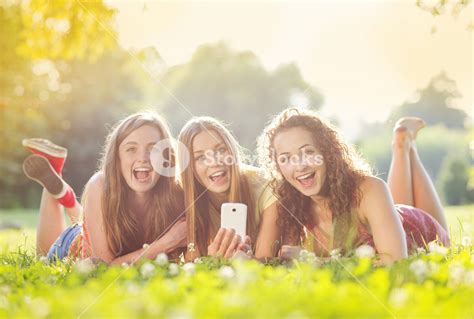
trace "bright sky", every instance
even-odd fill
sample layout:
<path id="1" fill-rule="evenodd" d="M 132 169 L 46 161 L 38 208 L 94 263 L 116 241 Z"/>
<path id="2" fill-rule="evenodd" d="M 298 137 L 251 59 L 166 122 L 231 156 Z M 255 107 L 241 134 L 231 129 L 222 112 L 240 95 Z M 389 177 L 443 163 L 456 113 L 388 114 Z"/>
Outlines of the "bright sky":
<path id="1" fill-rule="evenodd" d="M 119 10 L 116 22 L 121 46 L 125 48 L 140 48 L 154 45 L 169 66 L 187 62 L 198 45 L 225 40 L 233 49 L 254 51 L 265 66 L 273 70 L 279 63 L 294 62 L 298 65 L 305 79 L 324 93 L 325 101 L 322 111 L 328 115 L 334 115 L 340 120 L 344 134 L 349 140 L 354 138 L 362 120 L 369 122 L 386 119 L 392 108 L 413 97 L 416 89 L 425 87 L 431 78 L 444 70 L 448 76 L 456 81 L 463 98 L 457 100 L 455 105 L 473 115 L 473 70 L 474 32 L 466 30 L 474 14 L 474 5 L 470 5 L 456 18 L 448 14 L 436 18 L 415 6 L 415 0 L 371 1 L 365 0 L 287 1 L 221 1 L 182 2 L 176 1 L 106 1 Z M 432 34 L 433 26 L 437 31 Z"/>

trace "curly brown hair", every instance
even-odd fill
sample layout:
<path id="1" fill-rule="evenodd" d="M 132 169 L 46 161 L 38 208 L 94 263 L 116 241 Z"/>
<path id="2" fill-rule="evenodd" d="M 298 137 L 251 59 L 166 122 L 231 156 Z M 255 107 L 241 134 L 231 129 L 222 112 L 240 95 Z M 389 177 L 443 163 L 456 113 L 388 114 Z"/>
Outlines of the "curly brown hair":
<path id="1" fill-rule="evenodd" d="M 315 145 L 321 153 L 326 164 L 326 177 L 319 195 L 328 199 L 329 208 L 333 215 L 334 229 L 334 245 L 344 250 L 352 246 L 356 235 L 354 229 L 358 220 L 354 210 L 360 205 L 361 196 L 360 185 L 363 178 L 372 175 L 370 167 L 351 146 L 343 142 L 336 129 L 328 122 L 312 111 L 293 108 L 288 108 L 277 115 L 265 129 L 258 141 L 259 162 L 270 180 L 274 192 L 279 200 L 277 225 L 279 226 L 281 235 L 281 244 L 299 245 L 303 243 L 305 235 L 304 227 L 314 224 L 308 211 L 312 208 L 317 208 L 311 198 L 301 193 L 284 179 L 279 169 L 273 143 L 277 134 L 289 129 L 297 127 L 303 128 L 312 134 Z"/>

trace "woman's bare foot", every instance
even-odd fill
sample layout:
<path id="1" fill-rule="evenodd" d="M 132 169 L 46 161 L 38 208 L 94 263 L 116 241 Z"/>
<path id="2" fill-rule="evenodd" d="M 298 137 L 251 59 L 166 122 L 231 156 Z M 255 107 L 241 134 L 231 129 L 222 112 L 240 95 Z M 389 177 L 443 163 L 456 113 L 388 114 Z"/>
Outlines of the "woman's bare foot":
<path id="1" fill-rule="evenodd" d="M 393 140 L 392 145 L 401 148 L 410 148 L 414 146 L 418 131 L 427 125 L 421 118 L 413 117 L 403 117 L 398 120 L 395 125 L 393 132 Z"/>

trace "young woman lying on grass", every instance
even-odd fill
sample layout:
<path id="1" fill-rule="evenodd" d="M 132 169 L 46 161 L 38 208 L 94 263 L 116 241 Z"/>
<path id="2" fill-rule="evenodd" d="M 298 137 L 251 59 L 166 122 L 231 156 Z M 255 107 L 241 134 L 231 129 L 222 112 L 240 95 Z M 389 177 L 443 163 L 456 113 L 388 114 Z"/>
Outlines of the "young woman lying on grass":
<path id="1" fill-rule="evenodd" d="M 418 246 L 425 246 L 429 241 L 438 240 L 445 245 L 449 245 L 449 240 L 446 221 L 438 195 L 418 156 L 415 142 L 417 133 L 426 124 L 419 118 L 404 118 L 399 120 L 394 129 L 392 145 L 393 151 L 387 186 L 385 182 L 371 174 L 367 166 L 346 143 L 341 140 L 337 131 L 315 113 L 291 108 L 280 113 L 265 130 L 259 141 L 259 150 L 262 164 L 270 174 L 275 193 L 279 200 L 262 218 L 256 250 L 256 258 L 273 257 L 279 254 L 284 258 L 296 256 L 302 248 L 313 251 L 320 256 L 328 256 L 333 249 L 340 248 L 344 253 L 364 244 L 372 245 L 380 257 L 380 261 L 385 264 L 404 258 Z M 284 244 L 280 249 L 275 249 L 275 243 Z"/>
<path id="2" fill-rule="evenodd" d="M 216 119 L 209 117 L 197 117 L 187 122 L 181 130 L 178 139 L 185 150 L 178 149 L 178 157 L 183 168 L 181 179 L 184 191 L 185 205 L 187 211 L 188 233 L 188 246 L 187 257 L 190 261 L 199 256 L 221 256 L 225 258 L 229 258 L 240 252 L 252 254 L 252 241 L 256 238 L 260 216 L 275 200 L 266 180 L 261 176 L 256 168 L 244 164 L 239 144 L 228 130 Z M 235 202 L 247 204 L 247 236 L 243 239 L 231 229 L 220 228 L 221 219 L 220 214 L 222 204 L 228 202 Z M 190 163 L 184 167 L 184 155 L 183 151 L 190 153 Z"/>
<path id="3" fill-rule="evenodd" d="M 61 259 L 66 257 L 79 258 L 95 257 L 109 264 L 130 263 L 142 257 L 153 259 L 161 252 L 170 253 L 181 247 L 186 247 L 186 222 L 180 216 L 184 211 L 182 190 L 173 177 L 161 176 L 154 171 L 150 162 L 150 151 L 158 141 L 170 138 L 170 131 L 164 120 L 154 113 L 137 113 L 126 118 L 117 124 L 107 138 L 100 169 L 87 183 L 83 197 L 83 206 L 78 203 L 72 189 L 61 177 L 62 168 L 68 151 L 44 139 L 25 139 L 22 144 L 34 153 L 24 160 L 23 168 L 26 175 L 43 186 L 37 235 L 37 251 L 39 255 L 46 255 L 50 260 Z M 66 228 L 62 207 L 65 207 L 72 224 Z M 174 162 L 174 155 L 172 151 L 167 156 L 169 161 Z"/>

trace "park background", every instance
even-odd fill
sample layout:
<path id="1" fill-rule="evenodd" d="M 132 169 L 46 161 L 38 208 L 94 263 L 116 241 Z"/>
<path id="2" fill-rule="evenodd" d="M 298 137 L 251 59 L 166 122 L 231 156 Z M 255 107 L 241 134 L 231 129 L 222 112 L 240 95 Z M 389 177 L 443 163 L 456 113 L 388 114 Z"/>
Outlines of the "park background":
<path id="1" fill-rule="evenodd" d="M 468 0 L 422 0 L 228 1 L 172 1 L 0 0 L 0 318 L 126 317 L 233 318 L 372 318 L 474 318 L 474 258 L 472 241 L 474 237 L 473 94 L 474 5 Z M 70 149 L 63 175 L 79 194 L 97 166 L 106 134 L 116 121 L 133 112 L 146 109 L 158 111 L 170 122 L 174 135 L 192 115 L 212 115 L 226 122 L 250 155 L 255 151 L 255 140 L 268 120 L 276 113 L 289 106 L 314 109 L 330 119 L 373 166 L 379 176 L 386 179 L 391 153 L 391 132 L 395 119 L 407 115 L 421 116 L 429 125 L 418 134 L 418 151 L 445 204 L 452 244 L 449 249 L 432 243 L 391 267 L 376 267 L 366 248 L 342 257 L 335 254 L 326 264 L 307 251 L 290 266 L 278 262 L 268 264 L 203 258 L 194 263 L 170 262 L 164 257 L 114 267 L 96 266 L 87 261 L 51 263 L 35 254 L 35 232 L 41 188 L 22 174 L 21 163 L 29 153 L 20 146 L 25 137 L 45 137 Z"/>
<path id="2" fill-rule="evenodd" d="M 318 110 L 340 128 L 344 137 L 356 146 L 382 178 L 386 178 L 391 155 L 390 136 L 394 121 L 401 116 L 413 115 L 422 117 L 429 125 L 420 134 L 418 145 L 421 157 L 446 205 L 458 205 L 474 202 L 472 103 L 473 98 L 472 5 L 465 1 L 374 1 L 254 2 L 82 1 L 2 1 L 0 8 L 0 124 L 0 154 L 0 209 L 37 208 L 41 188 L 23 176 L 21 165 L 27 153 L 21 146 L 21 139 L 28 137 L 44 137 L 68 148 L 69 152 L 63 175 L 80 196 L 86 182 L 96 169 L 106 134 L 111 125 L 128 114 L 145 109 L 158 111 L 167 119 L 176 135 L 183 124 L 194 115 L 212 115 L 226 123 L 250 154 L 255 151 L 255 140 L 271 117 L 289 105 Z"/>

